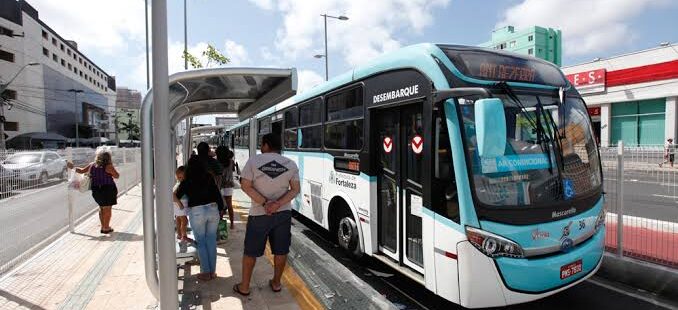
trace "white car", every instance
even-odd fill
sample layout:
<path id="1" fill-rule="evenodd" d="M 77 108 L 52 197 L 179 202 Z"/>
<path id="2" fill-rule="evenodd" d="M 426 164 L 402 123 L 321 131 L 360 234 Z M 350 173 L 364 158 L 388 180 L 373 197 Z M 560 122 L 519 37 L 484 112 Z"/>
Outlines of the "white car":
<path id="1" fill-rule="evenodd" d="M 58 177 L 63 180 L 68 177 L 67 161 L 55 152 L 51 151 L 32 151 L 30 152 L 20 152 L 7 157 L 2 163 L 2 167 L 17 177 L 18 181 L 27 182 L 37 182 L 44 185 L 51 177 Z"/>

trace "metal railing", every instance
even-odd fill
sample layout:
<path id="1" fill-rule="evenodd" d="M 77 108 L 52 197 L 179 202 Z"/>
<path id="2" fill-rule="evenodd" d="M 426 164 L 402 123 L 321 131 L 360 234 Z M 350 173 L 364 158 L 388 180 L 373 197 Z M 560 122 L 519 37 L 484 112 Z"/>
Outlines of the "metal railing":
<path id="1" fill-rule="evenodd" d="M 607 222 L 606 249 L 617 254 L 671 267 L 678 268 L 678 162 L 671 168 L 670 158 L 663 145 L 625 146 L 620 142 L 617 147 L 604 148 L 600 149 L 604 179 L 605 202 L 608 211 Z"/>
<path id="2" fill-rule="evenodd" d="M 91 192 L 82 193 L 76 190 L 69 189 L 68 182 L 74 172 L 66 168 L 66 161 L 73 161 L 76 166 L 82 167 L 93 161 L 95 150 L 87 148 L 69 148 L 62 150 L 32 150 L 28 151 L 10 150 L 0 152 L 0 161 L 2 169 L 0 173 L 0 184 L 2 191 L 0 198 L 0 268 L 0 275 L 31 257 L 37 251 L 57 238 L 64 232 L 73 230 L 74 222 L 97 210 L 97 205 L 91 196 Z M 116 182 L 120 196 L 141 181 L 141 153 L 139 148 L 110 148 L 113 162 L 120 175 Z"/>

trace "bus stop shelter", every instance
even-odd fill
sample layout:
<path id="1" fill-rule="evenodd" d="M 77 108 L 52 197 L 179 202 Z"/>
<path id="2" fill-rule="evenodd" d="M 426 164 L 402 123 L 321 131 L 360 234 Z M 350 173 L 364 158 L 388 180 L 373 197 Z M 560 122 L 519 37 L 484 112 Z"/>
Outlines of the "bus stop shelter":
<path id="1" fill-rule="evenodd" d="M 241 121 L 254 116 L 257 112 L 268 108 L 294 95 L 297 88 L 297 74 L 294 68 L 285 69 L 271 68 L 240 68 L 232 67 L 186 71 L 168 75 L 167 62 L 167 15 L 166 0 L 153 0 L 152 19 L 152 47 L 153 87 L 145 97 L 142 104 L 141 118 L 142 124 L 142 188 L 145 274 L 148 287 L 159 301 L 161 309 L 178 309 L 178 295 L 173 213 L 171 208 L 167 208 L 172 202 L 173 168 L 176 164 L 176 127 L 183 120 L 196 116 L 210 114 L 235 114 Z M 190 140 L 190 123 L 186 133 L 186 140 Z"/>

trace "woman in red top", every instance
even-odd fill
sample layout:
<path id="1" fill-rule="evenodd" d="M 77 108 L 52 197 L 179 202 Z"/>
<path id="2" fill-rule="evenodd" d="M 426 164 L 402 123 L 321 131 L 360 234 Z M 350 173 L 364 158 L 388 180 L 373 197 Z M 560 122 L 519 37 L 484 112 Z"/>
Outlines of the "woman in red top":
<path id="1" fill-rule="evenodd" d="M 113 179 L 119 178 L 119 174 L 113 165 L 110 153 L 102 150 L 97 153 L 94 162 L 83 168 L 74 167 L 76 172 L 80 174 L 88 173 L 90 177 L 90 183 L 92 195 L 94 199 L 100 207 L 99 212 L 99 216 L 101 224 L 101 233 L 108 234 L 114 231 L 110 226 L 110 222 L 112 214 L 112 206 L 117 204 L 117 188 Z M 74 166 L 72 162 L 68 162 L 68 166 L 71 170 Z"/>

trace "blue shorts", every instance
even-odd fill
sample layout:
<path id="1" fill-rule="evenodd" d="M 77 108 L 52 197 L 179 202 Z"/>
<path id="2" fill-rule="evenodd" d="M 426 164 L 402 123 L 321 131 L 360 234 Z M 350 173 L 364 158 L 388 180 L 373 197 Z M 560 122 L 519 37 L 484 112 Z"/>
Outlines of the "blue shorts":
<path id="1" fill-rule="evenodd" d="M 273 215 L 251 216 L 248 218 L 244 243 L 244 254 L 251 257 L 261 257 L 264 253 L 266 242 L 268 239 L 273 255 L 285 255 L 289 253 L 289 249 L 291 242 L 291 211 L 287 210 L 274 213 Z"/>

